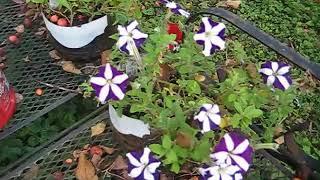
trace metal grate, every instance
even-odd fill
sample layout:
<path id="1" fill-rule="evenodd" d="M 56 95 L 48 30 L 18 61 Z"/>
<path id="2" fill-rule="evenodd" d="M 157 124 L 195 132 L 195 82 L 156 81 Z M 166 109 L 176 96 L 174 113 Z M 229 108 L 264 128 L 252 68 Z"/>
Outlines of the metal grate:
<path id="1" fill-rule="evenodd" d="M 106 121 L 107 113 L 105 112 L 98 115 L 94 118 L 83 124 L 79 127 L 75 129 L 52 145 L 44 149 L 33 157 L 33 160 L 28 161 L 19 168 L 15 169 L 15 171 L 9 172 L 11 173 L 2 179 L 16 180 L 24 178 L 32 166 L 36 166 L 40 169 L 37 174 L 33 179 L 52 179 L 55 172 L 63 172 L 65 180 L 70 179 L 75 179 L 74 171 L 78 163 L 74 162 L 70 165 L 65 164 L 65 160 L 69 158 L 73 158 L 72 154 L 74 150 L 81 149 L 85 144 L 97 145 L 112 146 L 111 137 L 111 130 L 108 126 L 104 133 L 97 136 L 91 138 L 91 132 L 90 128 L 99 122 Z M 115 158 L 113 156 L 109 158 Z M 108 177 L 105 178 L 108 179 Z"/>
<path id="2" fill-rule="evenodd" d="M 49 51 L 52 49 L 45 38 L 35 35 L 39 26 L 39 23 L 34 23 L 32 29 L 26 29 L 22 36 L 22 41 L 20 45 L 16 46 L 10 44 L 6 46 L 7 58 L 6 63 L 8 67 L 5 72 L 10 84 L 14 86 L 16 92 L 22 94 L 24 98 L 22 103 L 17 108 L 14 118 L 10 120 L 9 124 L 0 133 L 0 140 L 6 137 L 14 132 L 30 123 L 37 118 L 70 99 L 76 95 L 67 92 L 51 88 L 47 88 L 37 82 L 40 81 L 58 86 L 62 86 L 71 89 L 76 89 L 82 78 L 65 72 L 61 70 L 61 68 L 53 64 L 53 61 L 49 55 Z M 23 17 L 18 13 L 21 11 L 19 6 L 8 0 L 0 0 L 0 42 L 4 41 L 8 36 L 15 33 L 14 28 L 23 22 Z M 44 95 L 40 96 L 35 95 L 35 88 L 42 88 L 44 91 Z M 30 60 L 29 62 L 25 61 L 26 56 Z"/>

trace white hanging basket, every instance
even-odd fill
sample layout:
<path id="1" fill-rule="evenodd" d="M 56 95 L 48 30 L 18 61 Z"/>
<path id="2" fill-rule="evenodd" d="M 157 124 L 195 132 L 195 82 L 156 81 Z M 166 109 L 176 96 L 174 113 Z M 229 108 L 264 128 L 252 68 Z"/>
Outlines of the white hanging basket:
<path id="1" fill-rule="evenodd" d="M 65 27 L 59 26 L 49 21 L 44 14 L 42 14 L 44 21 L 49 32 L 50 32 L 54 39 L 56 39 L 59 43 L 68 48 L 79 48 L 83 47 L 87 45 L 91 42 L 98 36 L 104 33 L 105 28 L 108 26 L 108 20 L 107 15 L 90 22 L 85 24 L 80 25 L 82 26 Z"/>

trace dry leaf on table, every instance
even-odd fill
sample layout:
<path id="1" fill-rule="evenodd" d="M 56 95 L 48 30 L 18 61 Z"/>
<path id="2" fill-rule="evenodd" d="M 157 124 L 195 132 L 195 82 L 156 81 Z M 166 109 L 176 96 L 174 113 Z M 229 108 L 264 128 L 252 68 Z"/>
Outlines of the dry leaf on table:
<path id="1" fill-rule="evenodd" d="M 60 60 L 61 58 L 61 57 L 58 52 L 57 50 L 53 50 L 49 52 L 50 57 L 56 60 Z"/>
<path id="2" fill-rule="evenodd" d="M 281 136 L 279 137 L 274 140 L 276 143 L 280 145 L 284 143 L 285 139 L 284 141 L 284 136 Z"/>
<path id="3" fill-rule="evenodd" d="M 127 163 L 121 155 L 119 155 L 115 160 L 111 166 L 112 166 L 111 170 L 120 170 L 127 169 L 128 167 Z"/>
<path id="4" fill-rule="evenodd" d="M 43 36 L 47 29 L 45 27 L 41 27 L 37 29 L 39 30 L 36 32 L 35 31 L 35 35 L 39 36 Z"/>
<path id="5" fill-rule="evenodd" d="M 96 175 L 95 168 L 92 163 L 88 160 L 85 153 L 81 153 L 79 158 L 78 165 L 76 169 L 76 178 L 79 180 L 98 180 L 98 176 Z"/>
<path id="6" fill-rule="evenodd" d="M 111 52 L 113 51 L 109 50 L 106 50 L 102 52 L 101 55 L 101 64 L 103 65 L 109 62 L 110 60 Z"/>
<path id="7" fill-rule="evenodd" d="M 25 29 L 23 24 L 19 25 L 13 29 L 17 31 L 16 32 L 21 34 L 22 33 L 23 33 Z"/>
<path id="8" fill-rule="evenodd" d="M 103 151 L 110 155 L 113 154 L 116 149 L 113 148 L 100 145 L 99 147 L 102 149 L 103 149 Z"/>
<path id="9" fill-rule="evenodd" d="M 32 165 L 30 169 L 25 173 L 22 179 L 25 180 L 30 180 L 35 178 L 35 176 L 36 178 L 39 172 L 39 166 L 37 165 Z"/>
<path id="10" fill-rule="evenodd" d="M 218 3 L 217 5 L 220 6 L 225 7 L 229 7 L 235 9 L 239 9 L 241 2 L 240 0 L 226 0 L 228 1 L 223 1 Z"/>
<path id="11" fill-rule="evenodd" d="M 72 63 L 64 63 L 62 66 L 63 70 L 67 72 L 77 74 L 81 74 L 81 70 L 75 67 L 76 66 Z"/>
<path id="12" fill-rule="evenodd" d="M 95 125 L 96 126 L 91 127 L 91 137 L 99 135 L 105 131 L 106 125 L 105 123 L 99 123 Z"/>

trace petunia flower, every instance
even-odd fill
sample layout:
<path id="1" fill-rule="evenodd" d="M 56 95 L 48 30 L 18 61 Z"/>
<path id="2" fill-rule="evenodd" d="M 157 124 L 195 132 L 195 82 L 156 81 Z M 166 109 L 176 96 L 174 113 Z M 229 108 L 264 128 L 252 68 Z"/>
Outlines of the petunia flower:
<path id="1" fill-rule="evenodd" d="M 210 167 L 199 168 L 199 171 L 201 175 L 201 179 L 206 180 L 242 180 L 243 178 L 239 167 L 235 165 L 225 164 L 220 164 L 218 165 L 214 165 Z"/>
<path id="2" fill-rule="evenodd" d="M 111 99 L 116 100 L 121 100 L 125 97 L 126 88 L 128 84 L 128 76 L 125 74 L 119 71 L 108 63 L 106 65 L 99 68 L 99 73 L 95 76 L 90 78 L 90 81 L 91 85 L 95 91 L 96 95 L 101 103 L 105 104 L 107 100 Z"/>
<path id="3" fill-rule="evenodd" d="M 134 44 L 136 47 L 136 48 L 140 48 L 145 41 L 148 36 L 147 34 L 143 33 L 137 28 L 138 24 L 138 23 L 136 20 L 132 22 L 127 26 L 126 27 L 119 25 L 118 26 L 119 38 L 117 44 L 116 44 L 118 48 L 122 51 L 127 53 L 130 55 L 134 55 L 134 50 L 132 46 Z M 132 43 L 134 43 L 133 44 L 129 44 Z"/>
<path id="4" fill-rule="evenodd" d="M 161 3 L 166 4 L 164 5 L 172 11 L 170 12 L 174 12 L 172 13 L 180 15 L 187 17 L 187 19 L 190 15 L 190 13 L 183 9 L 182 8 L 180 5 L 172 1 L 166 0 L 160 0 Z"/>
<path id="5" fill-rule="evenodd" d="M 127 153 L 126 155 L 129 161 L 128 165 L 129 175 L 131 177 L 135 179 L 136 180 L 158 180 L 160 176 L 159 170 L 158 172 L 157 169 L 160 166 L 161 162 L 153 157 L 153 156 L 150 152 L 152 151 L 148 148 L 144 148 L 143 152 L 135 152 Z"/>
<path id="6" fill-rule="evenodd" d="M 225 30 L 225 26 L 223 23 L 219 23 L 215 22 L 209 18 L 207 17 L 203 17 L 201 22 L 199 31 L 194 35 L 194 39 L 199 45 L 203 45 L 203 51 L 202 51 L 205 56 L 209 56 L 215 52 L 217 50 L 221 50 L 225 49 L 225 36 L 224 38 Z"/>
<path id="7" fill-rule="evenodd" d="M 200 123 L 202 131 L 201 129 L 202 134 L 203 133 L 213 130 L 218 129 L 221 122 L 221 118 L 220 111 L 218 105 L 214 104 L 203 104 L 199 112 L 194 118 L 196 120 Z"/>
<path id="8" fill-rule="evenodd" d="M 183 33 L 180 29 L 179 25 L 175 23 L 168 23 L 167 26 L 167 30 L 168 34 L 175 34 L 176 36 L 175 41 L 168 45 L 168 49 L 172 51 L 178 51 L 183 40 Z"/>
<path id="9" fill-rule="evenodd" d="M 285 63 L 281 62 L 278 62 L 268 61 L 261 65 L 261 69 L 259 71 L 263 78 L 265 83 L 269 86 L 272 86 L 279 89 L 284 90 L 288 89 L 292 83 L 292 81 L 289 72 L 290 66 Z"/>
<path id="10" fill-rule="evenodd" d="M 232 165 L 236 165 L 240 167 L 242 171 L 242 172 L 246 172 L 249 168 L 250 164 L 252 163 L 252 159 L 253 149 L 249 144 L 249 141 L 242 135 L 238 133 L 234 132 L 230 132 L 230 133 L 225 134 L 218 144 L 215 147 L 214 153 L 209 156 L 215 160 L 217 164 L 222 164 L 224 163 Z"/>

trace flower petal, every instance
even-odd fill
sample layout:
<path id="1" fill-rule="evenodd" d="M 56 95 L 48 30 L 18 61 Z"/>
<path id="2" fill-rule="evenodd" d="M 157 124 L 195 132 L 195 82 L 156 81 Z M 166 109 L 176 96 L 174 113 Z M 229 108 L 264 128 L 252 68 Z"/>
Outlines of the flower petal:
<path id="1" fill-rule="evenodd" d="M 273 72 L 277 72 L 278 68 L 279 68 L 279 64 L 276 62 L 271 62 L 271 65 Z"/>
<path id="2" fill-rule="evenodd" d="M 211 36 L 210 39 L 211 43 L 217 46 L 222 50 L 225 49 L 225 41 L 220 38 L 222 37 L 216 36 Z"/>
<path id="3" fill-rule="evenodd" d="M 207 39 L 205 33 L 206 32 L 202 33 L 196 33 L 193 38 L 195 41 L 199 41 L 200 40 L 205 41 Z"/>
<path id="4" fill-rule="evenodd" d="M 211 54 L 212 45 L 210 40 L 208 39 L 206 39 L 205 42 L 204 46 L 204 50 L 202 51 L 205 56 L 210 56 Z"/>
<path id="5" fill-rule="evenodd" d="M 210 123 L 209 119 L 205 120 L 204 119 L 203 124 L 202 133 L 207 132 L 209 132 L 211 129 Z"/>
<path id="6" fill-rule="evenodd" d="M 219 36 L 218 35 L 222 30 L 226 28 L 225 24 L 221 23 L 217 23 L 219 24 L 215 26 L 211 29 L 212 34 L 214 34 L 215 36 Z"/>
<path id="7" fill-rule="evenodd" d="M 119 34 L 119 35 L 124 36 L 128 36 L 128 32 L 127 32 L 126 28 L 120 25 L 118 25 L 118 29 L 117 27 Z"/>
<path id="8" fill-rule="evenodd" d="M 220 107 L 216 104 L 215 103 L 211 109 L 212 112 L 215 113 L 219 113 L 220 112 L 219 108 Z"/>
<path id="9" fill-rule="evenodd" d="M 151 150 L 148 148 L 144 148 L 143 153 L 140 159 L 140 162 L 146 164 L 150 163 L 149 162 L 149 157 Z"/>
<path id="10" fill-rule="evenodd" d="M 233 180 L 233 178 L 229 175 L 225 173 L 221 172 L 220 174 L 221 178 L 221 180 Z"/>
<path id="11" fill-rule="evenodd" d="M 203 17 L 202 19 L 202 23 L 203 23 L 205 28 L 205 32 L 207 32 L 211 30 L 212 28 L 212 26 L 210 22 L 209 23 L 209 18 L 207 17 Z"/>
<path id="12" fill-rule="evenodd" d="M 112 82 L 116 84 L 120 84 L 124 82 L 124 81 L 128 79 L 128 75 L 126 74 L 123 74 L 115 76 L 112 80 Z"/>
<path id="13" fill-rule="evenodd" d="M 224 135 L 223 138 L 224 138 L 227 150 L 230 152 L 234 150 L 234 143 L 232 139 L 228 133 Z"/>
<path id="14" fill-rule="evenodd" d="M 268 68 L 263 68 L 259 70 L 259 73 L 262 73 L 268 76 L 272 75 L 273 74 L 273 70 Z"/>
<path id="15" fill-rule="evenodd" d="M 240 168 L 238 166 L 234 165 L 231 165 L 225 168 L 225 172 L 230 175 L 234 175 L 237 171 L 240 171 Z"/>
<path id="16" fill-rule="evenodd" d="M 129 33 L 133 33 L 131 32 L 137 27 L 139 23 L 135 20 L 136 21 L 131 22 L 126 28 Z"/>
<path id="17" fill-rule="evenodd" d="M 133 164 L 131 165 L 138 167 L 143 165 L 130 153 L 127 153 L 126 156 L 128 159 L 130 164 Z"/>
<path id="18" fill-rule="evenodd" d="M 207 179 L 209 180 L 220 180 L 220 174 L 218 173 L 214 173 L 216 174 L 212 174 L 212 176 Z"/>
<path id="19" fill-rule="evenodd" d="M 128 36 L 120 36 L 117 42 L 117 44 L 116 44 L 119 49 L 123 46 L 128 42 Z"/>
<path id="20" fill-rule="evenodd" d="M 137 29 L 134 29 L 132 32 L 132 38 L 135 39 L 147 38 L 149 36 L 147 34 L 143 33 Z"/>
<path id="21" fill-rule="evenodd" d="M 249 147 L 249 143 L 248 139 L 246 139 L 238 145 L 232 152 L 234 154 L 241 154 Z"/>
<path id="22" fill-rule="evenodd" d="M 173 9 L 177 8 L 177 4 L 174 2 L 169 2 L 169 0 L 166 4 L 167 9 L 168 8 Z"/>
<path id="23" fill-rule="evenodd" d="M 147 168 L 144 170 L 144 180 L 155 180 L 154 176 L 149 172 Z"/>
<path id="24" fill-rule="evenodd" d="M 110 64 L 108 62 L 105 66 L 105 70 L 104 75 L 106 79 L 107 80 L 111 80 L 113 76 L 113 72 Z"/>
<path id="25" fill-rule="evenodd" d="M 129 176 L 133 178 L 135 178 L 139 176 L 142 172 L 144 170 L 144 166 L 139 166 L 141 167 L 134 168 L 130 171 Z"/>
<path id="26" fill-rule="evenodd" d="M 235 161 L 238 166 L 245 171 L 246 171 L 248 170 L 250 165 L 249 164 L 243 157 L 237 155 L 231 154 L 230 153 L 231 158 Z"/>
<path id="27" fill-rule="evenodd" d="M 278 75 L 277 77 L 280 82 L 285 89 L 287 89 L 291 86 L 290 85 L 287 79 L 283 76 Z"/>
<path id="28" fill-rule="evenodd" d="M 280 68 L 277 72 L 279 75 L 283 75 L 289 72 L 290 66 L 284 66 Z"/>
<path id="29" fill-rule="evenodd" d="M 275 82 L 275 76 L 271 75 L 272 76 L 268 76 L 267 81 L 267 85 L 270 86 Z"/>
<path id="30" fill-rule="evenodd" d="M 112 91 L 115 96 L 120 100 L 122 100 L 124 98 L 125 94 L 124 94 L 119 86 L 115 84 L 110 84 L 111 88 Z"/>
<path id="31" fill-rule="evenodd" d="M 109 84 L 105 85 L 105 86 L 101 88 L 100 93 L 98 98 L 101 103 L 104 104 L 105 104 L 106 101 L 109 94 L 110 89 L 110 85 Z"/>
<path id="32" fill-rule="evenodd" d="M 211 158 L 216 160 L 220 160 L 221 163 L 223 159 L 224 162 L 226 160 L 228 156 L 228 152 L 223 151 L 219 151 L 221 152 L 218 152 L 211 154 L 210 155 Z"/>
<path id="33" fill-rule="evenodd" d="M 200 111 L 200 112 L 196 117 L 195 115 L 195 119 L 199 121 L 200 122 L 208 121 L 208 119 L 207 115 L 205 111 Z"/>
<path id="34" fill-rule="evenodd" d="M 243 178 L 241 174 L 242 173 L 236 173 L 234 176 L 234 180 L 242 180 Z"/>
<path id="35" fill-rule="evenodd" d="M 208 113 L 208 116 L 212 122 L 213 122 L 217 125 L 220 125 L 221 121 L 221 117 L 220 116 L 216 114 Z"/>
<path id="36" fill-rule="evenodd" d="M 161 162 L 155 162 L 150 164 L 147 166 L 147 167 L 150 172 L 151 173 L 155 173 L 157 168 L 160 166 Z"/>
<path id="37" fill-rule="evenodd" d="M 181 15 L 186 17 L 187 19 L 190 15 L 190 13 L 182 9 L 180 9 L 178 10 Z"/>
<path id="38" fill-rule="evenodd" d="M 203 107 L 207 110 L 209 110 L 214 106 L 211 104 L 203 104 L 202 107 Z"/>
<path id="39" fill-rule="evenodd" d="M 90 83 L 97 84 L 95 85 L 103 86 L 107 84 L 105 83 L 107 83 L 105 78 L 99 77 L 91 77 L 90 79 Z"/>

